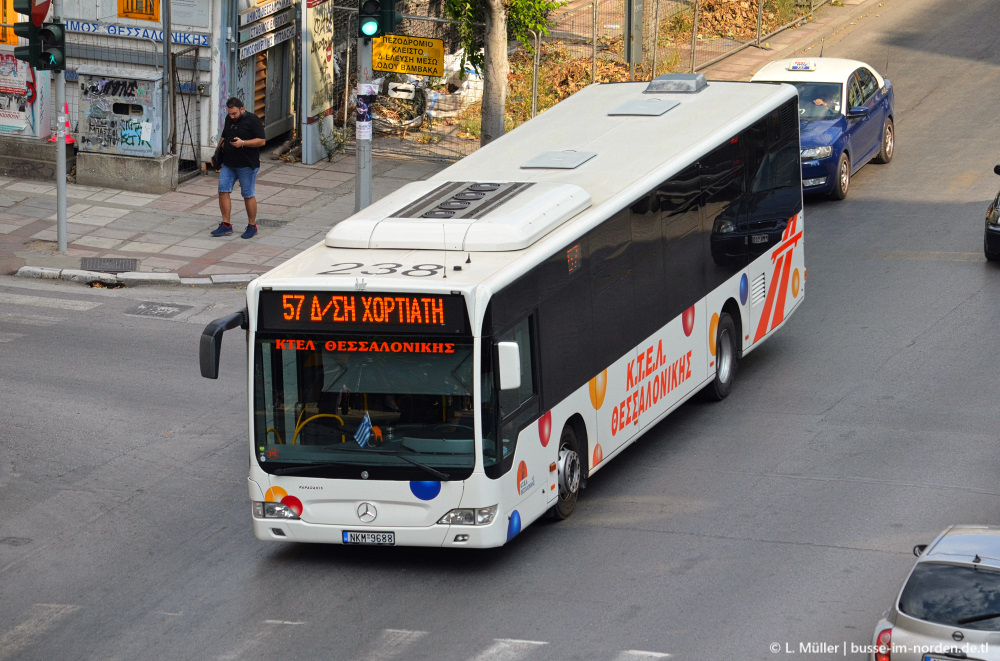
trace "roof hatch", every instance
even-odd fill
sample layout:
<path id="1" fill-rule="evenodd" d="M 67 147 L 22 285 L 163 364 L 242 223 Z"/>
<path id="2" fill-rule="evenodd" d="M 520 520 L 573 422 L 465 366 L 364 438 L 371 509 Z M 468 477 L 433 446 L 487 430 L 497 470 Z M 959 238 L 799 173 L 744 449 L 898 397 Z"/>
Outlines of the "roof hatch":
<path id="1" fill-rule="evenodd" d="M 439 249 L 473 251 L 502 251 L 526 248 L 556 227 L 591 205 L 591 196 L 577 185 L 546 182 L 424 182 L 413 183 L 333 227 L 327 234 L 326 243 L 328 247 L 403 249 Z M 401 208 L 393 200 L 397 195 L 414 200 Z"/>

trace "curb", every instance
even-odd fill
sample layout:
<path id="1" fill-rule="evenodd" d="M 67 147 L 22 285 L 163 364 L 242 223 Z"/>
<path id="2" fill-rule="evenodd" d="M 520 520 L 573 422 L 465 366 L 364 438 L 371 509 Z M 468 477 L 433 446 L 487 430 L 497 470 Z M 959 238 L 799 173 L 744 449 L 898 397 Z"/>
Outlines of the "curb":
<path id="1" fill-rule="evenodd" d="M 127 272 L 117 274 L 75 269 L 65 269 L 31 266 L 22 266 L 13 276 L 43 279 L 60 279 L 87 285 L 97 283 L 107 286 L 176 285 L 197 286 L 222 286 L 245 285 L 260 276 L 256 274 L 225 274 L 196 278 L 183 278 L 175 273 Z"/>

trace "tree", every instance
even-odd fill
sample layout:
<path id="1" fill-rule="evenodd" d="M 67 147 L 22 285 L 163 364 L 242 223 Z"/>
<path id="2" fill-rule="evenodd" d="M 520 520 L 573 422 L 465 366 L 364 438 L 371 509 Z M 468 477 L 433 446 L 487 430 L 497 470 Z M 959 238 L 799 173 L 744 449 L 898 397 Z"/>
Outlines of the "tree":
<path id="1" fill-rule="evenodd" d="M 508 39 L 514 39 L 534 47 L 534 33 L 549 34 L 549 13 L 564 3 L 559 0 L 447 0 L 446 11 L 451 17 L 461 22 L 459 30 L 465 58 L 483 76 L 483 88 L 481 131 L 481 147 L 504 134 L 506 95 L 509 66 L 507 57 Z"/>

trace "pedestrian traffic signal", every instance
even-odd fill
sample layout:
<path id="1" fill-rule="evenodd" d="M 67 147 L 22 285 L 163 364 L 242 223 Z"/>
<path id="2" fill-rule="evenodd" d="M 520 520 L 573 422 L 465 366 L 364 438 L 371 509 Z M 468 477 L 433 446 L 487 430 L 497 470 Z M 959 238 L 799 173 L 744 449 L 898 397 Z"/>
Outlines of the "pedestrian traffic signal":
<path id="1" fill-rule="evenodd" d="M 59 22 L 42 23 L 38 31 L 40 44 L 40 52 L 35 65 L 35 69 L 61 71 L 65 69 L 65 30 L 63 24 Z"/>
<path id="2" fill-rule="evenodd" d="M 379 36 L 383 33 L 383 25 L 382 2 L 379 0 L 359 0 L 359 29 L 358 36 L 364 38 L 371 38 Z"/>
<path id="3" fill-rule="evenodd" d="M 402 20 L 402 14 L 394 8 L 396 0 L 359 0 L 359 29 L 358 36 L 364 38 L 372 38 L 381 36 L 393 30 Z"/>

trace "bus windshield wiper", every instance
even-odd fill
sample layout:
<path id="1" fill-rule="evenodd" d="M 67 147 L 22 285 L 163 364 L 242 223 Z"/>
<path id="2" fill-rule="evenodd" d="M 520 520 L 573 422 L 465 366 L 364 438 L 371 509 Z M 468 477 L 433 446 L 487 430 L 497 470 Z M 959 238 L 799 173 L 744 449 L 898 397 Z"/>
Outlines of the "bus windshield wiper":
<path id="1" fill-rule="evenodd" d="M 318 469 L 344 466 L 343 462 L 323 462 L 323 463 L 300 465 L 277 469 L 273 471 L 273 474 L 282 475 L 303 472 L 307 472 Z"/>
<path id="2" fill-rule="evenodd" d="M 450 475 L 416 460 L 402 454 L 388 450 L 369 448 L 338 448 L 337 452 L 346 452 L 374 454 L 397 457 L 427 472 L 441 480 L 450 480 Z"/>

